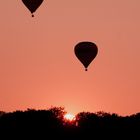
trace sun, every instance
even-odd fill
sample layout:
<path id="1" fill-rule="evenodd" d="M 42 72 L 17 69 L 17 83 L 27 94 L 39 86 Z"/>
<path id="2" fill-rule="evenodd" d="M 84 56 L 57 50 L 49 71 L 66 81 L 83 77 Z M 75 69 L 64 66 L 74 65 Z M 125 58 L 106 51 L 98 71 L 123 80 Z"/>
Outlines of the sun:
<path id="1" fill-rule="evenodd" d="M 68 113 L 64 115 L 64 119 L 68 121 L 74 121 L 75 119 L 75 115 Z"/>

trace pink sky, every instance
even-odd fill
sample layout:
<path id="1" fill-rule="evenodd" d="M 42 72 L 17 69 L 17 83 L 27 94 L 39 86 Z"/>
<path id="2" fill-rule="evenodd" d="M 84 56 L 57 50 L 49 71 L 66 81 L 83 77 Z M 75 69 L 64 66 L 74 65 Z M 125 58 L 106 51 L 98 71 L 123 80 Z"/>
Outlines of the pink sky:
<path id="1" fill-rule="evenodd" d="M 140 0 L 72 0 L 68 1 L 64 0 L 45 0 L 36 12 L 34 18 L 32 18 L 30 13 L 20 0 L 3 0 L 0 5 L 0 90 L 0 110 L 7 111 L 20 110 L 24 110 L 28 108 L 43 109 L 53 106 L 64 106 L 67 112 L 76 113 L 82 111 L 90 111 L 94 112 L 99 111 L 114 112 L 123 115 L 127 115 L 138 112 L 140 111 L 140 28 Z M 81 41 L 89 41 L 94 42 L 98 45 L 99 52 L 96 58 L 89 67 L 88 72 L 85 72 L 83 67 L 74 54 L 74 46 Z"/>

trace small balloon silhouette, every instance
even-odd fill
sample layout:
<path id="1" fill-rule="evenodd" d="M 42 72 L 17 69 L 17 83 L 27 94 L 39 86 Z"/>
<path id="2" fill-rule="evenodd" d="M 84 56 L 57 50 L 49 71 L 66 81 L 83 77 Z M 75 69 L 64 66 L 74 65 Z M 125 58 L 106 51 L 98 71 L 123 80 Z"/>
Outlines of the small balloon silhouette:
<path id="1" fill-rule="evenodd" d="M 85 41 L 86 42 L 81 42 L 76 45 L 74 49 L 75 54 L 76 56 L 84 66 L 85 67 L 85 71 L 89 70 L 87 69 L 89 65 L 96 56 L 98 52 L 98 48 L 97 48 L 96 44 L 91 42 Z"/>
<path id="2" fill-rule="evenodd" d="M 28 8 L 32 15 L 33 18 L 34 16 L 34 14 L 33 14 L 41 4 L 42 4 L 43 0 L 22 0 L 22 1 L 27 8 Z"/>

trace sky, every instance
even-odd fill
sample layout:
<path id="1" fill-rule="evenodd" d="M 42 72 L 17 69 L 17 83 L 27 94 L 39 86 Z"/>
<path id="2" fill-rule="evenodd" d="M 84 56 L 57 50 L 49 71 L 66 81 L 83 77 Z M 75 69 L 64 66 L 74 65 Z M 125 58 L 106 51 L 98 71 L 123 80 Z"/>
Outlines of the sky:
<path id="1" fill-rule="evenodd" d="M 26 110 L 27 108 L 42 109 L 46 109 L 53 106 L 60 106 L 65 107 L 65 111 L 75 114 L 79 112 L 86 111 L 94 112 L 101 111 L 120 114 L 121 115 L 129 115 L 140 111 L 140 28 L 140 0 L 72 0 L 68 1 L 64 0 L 45 0 L 35 13 L 35 17 L 33 19 L 30 13 L 21 0 L 5 0 L 0 2 L 0 85 L 0 110 L 5 111 Z M 88 71 L 85 72 L 84 67 L 76 57 L 74 53 L 74 48 L 77 43 L 83 41 L 90 41 L 95 43 L 98 47 L 99 53 L 89 66 Z"/>

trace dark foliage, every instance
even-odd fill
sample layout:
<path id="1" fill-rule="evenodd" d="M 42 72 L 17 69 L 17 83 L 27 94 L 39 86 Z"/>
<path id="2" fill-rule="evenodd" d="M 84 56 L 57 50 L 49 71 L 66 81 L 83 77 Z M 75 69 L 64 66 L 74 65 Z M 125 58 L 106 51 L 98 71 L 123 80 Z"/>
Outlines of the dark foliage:
<path id="1" fill-rule="evenodd" d="M 85 112 L 78 113 L 76 116 L 76 119 L 71 122 L 66 121 L 63 116 L 66 113 L 62 107 L 54 107 L 47 110 L 40 110 L 28 109 L 25 111 L 18 111 L 6 113 L 1 111 L 0 114 L 0 136 L 5 138 L 6 139 L 7 137 L 21 139 L 27 139 L 31 138 L 31 139 L 35 138 L 42 139 L 47 139 L 51 140 L 56 139 L 76 140 L 85 139 L 85 140 L 98 138 L 99 139 L 103 138 L 106 139 L 120 139 L 128 137 L 132 137 L 132 139 L 136 139 L 134 138 L 140 139 L 139 132 L 140 134 L 140 113 L 135 114 L 128 116 L 123 117 L 116 114 L 112 114 L 104 112 L 99 112 L 95 113 Z"/>

